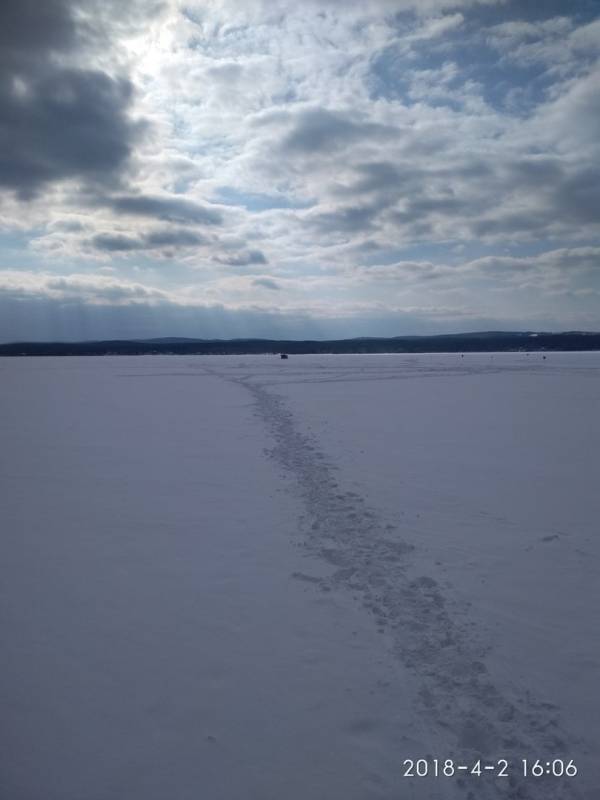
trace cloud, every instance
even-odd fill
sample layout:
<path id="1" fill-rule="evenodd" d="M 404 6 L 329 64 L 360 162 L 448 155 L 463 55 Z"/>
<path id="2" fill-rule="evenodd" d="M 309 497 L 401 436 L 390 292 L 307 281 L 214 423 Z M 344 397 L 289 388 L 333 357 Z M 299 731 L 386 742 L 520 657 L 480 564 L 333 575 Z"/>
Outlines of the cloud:
<path id="1" fill-rule="evenodd" d="M 463 320 L 470 308 L 483 309 L 480 319 L 509 319 L 513 306 L 544 314 L 551 294 L 588 312 L 597 293 L 597 270 L 578 252 L 600 240 L 600 129 L 598 20 L 592 19 L 589 4 L 478 3 L 443 0 L 306 1 L 218 0 L 155 3 L 151 0 L 48 0 L 44 3 L 8 0 L 0 6 L 0 225 L 3 263 L 20 264 L 26 272 L 75 275 L 109 267 L 114 281 L 164 292 L 171 310 L 194 304 L 269 308 L 276 305 L 286 313 L 343 314 L 358 325 L 357 308 L 372 320 L 408 309 L 416 326 L 419 309 L 432 321 L 433 309 L 452 310 Z"/>
<path id="2" fill-rule="evenodd" d="M 374 228 L 374 222 L 381 207 L 377 204 L 339 207 L 331 211 L 321 211 L 305 218 L 312 227 L 325 233 L 338 232 L 349 234 L 360 232 L 368 232 Z"/>
<path id="3" fill-rule="evenodd" d="M 17 62 L 25 65 L 27 61 L 44 59 L 52 52 L 72 49 L 76 43 L 76 23 L 66 0 L 47 0 L 42 4 L 32 0 L 4 0 L 0 7 L 0 41 L 3 63 Z"/>
<path id="4" fill-rule="evenodd" d="M 164 229 L 166 230 L 154 230 L 145 235 L 143 240 L 146 245 L 152 247 L 188 247 L 200 245 L 206 242 L 206 238 L 199 234 L 184 230 Z"/>
<path id="5" fill-rule="evenodd" d="M 219 263 L 231 266 L 265 265 L 268 262 L 263 252 L 259 250 L 248 250 L 238 252 L 231 255 L 216 255 L 215 260 Z"/>
<path id="6" fill-rule="evenodd" d="M 91 243 L 97 250 L 112 252 L 132 251 L 142 249 L 144 246 L 142 240 L 128 236 L 115 234 L 98 234 L 92 238 Z"/>
<path id="7" fill-rule="evenodd" d="M 553 274 L 567 278 L 571 277 L 576 278 L 583 273 L 592 273 L 600 281 L 600 246 L 588 247 L 564 248 L 548 251 L 532 256 L 488 256 L 468 262 L 465 266 L 466 270 L 510 277 L 519 276 L 527 272 L 538 271 L 543 284 L 544 277 Z"/>
<path id="8" fill-rule="evenodd" d="M 533 256 L 512 256 L 492 255 L 456 263 L 434 263 L 430 261 L 399 261 L 395 263 L 356 267 L 348 270 L 348 274 L 361 281 L 399 281 L 409 285 L 413 283 L 444 282 L 448 285 L 462 287 L 467 279 L 482 279 L 495 281 L 502 288 L 524 279 L 536 281 L 540 291 L 555 286 L 557 281 L 575 284 L 579 280 L 591 277 L 600 283 L 600 246 L 594 247 L 562 248 L 543 252 Z"/>
<path id="9" fill-rule="evenodd" d="M 141 303 L 150 305 L 170 300 L 169 294 L 160 290 L 109 276 L 81 274 L 58 276 L 47 273 L 35 273 L 24 271 L 5 270 L 0 272 L 0 294 L 4 297 L 16 298 L 45 299 L 64 302 L 74 302 L 98 305 L 125 305 Z"/>
<path id="10" fill-rule="evenodd" d="M 459 13 L 454 14 L 448 14 L 430 19 L 412 36 L 418 38 L 430 39 L 441 36 L 462 26 L 464 22 L 464 16 Z"/>
<path id="11" fill-rule="evenodd" d="M 540 106 L 525 127 L 525 132 L 534 137 L 539 146 L 559 153 L 566 159 L 587 166 L 587 159 L 594 159 L 594 167 L 600 155 L 600 61 L 592 67 L 574 78 L 565 81 L 549 102 Z"/>
<path id="12" fill-rule="evenodd" d="M 256 278 L 252 281 L 252 285 L 257 287 L 270 289 L 271 290 L 280 290 L 281 286 L 274 280 L 270 278 L 264 277 L 259 277 L 261 278 Z"/>
<path id="13" fill-rule="evenodd" d="M 353 143 L 374 135 L 382 136 L 390 136 L 392 131 L 384 126 L 368 121 L 357 122 L 351 119 L 350 115 L 325 109 L 307 109 L 298 113 L 294 120 L 292 130 L 285 135 L 280 145 L 283 154 L 314 154 L 329 153 L 335 151 L 340 152 Z"/>
<path id="14" fill-rule="evenodd" d="M 106 252 L 126 252 L 167 248 L 184 248 L 195 247 L 206 243 L 206 238 L 201 235 L 188 230 L 166 229 L 157 229 L 136 237 L 119 234 L 99 234 L 94 236 L 90 242 L 95 249 Z"/>
<path id="15" fill-rule="evenodd" d="M 50 184 L 70 179 L 92 184 L 118 184 L 145 129 L 143 122 L 133 120 L 129 115 L 133 98 L 133 84 L 125 75 L 111 75 L 103 70 L 68 61 L 83 58 L 86 27 L 79 12 L 85 10 L 87 4 L 55 0 L 39 3 L 32 0 L 4 0 L 0 5 L 0 68 L 0 187 L 13 191 L 23 200 L 30 199 Z"/>
<path id="16" fill-rule="evenodd" d="M 576 27 L 574 19 L 565 15 L 532 21 L 507 21 L 491 27 L 487 33 L 489 44 L 502 53 L 504 59 L 525 66 L 540 64 L 545 66 L 553 72 L 568 72 L 580 65 L 582 60 L 587 61 L 600 53 L 600 19 Z"/>
<path id="17" fill-rule="evenodd" d="M 368 163 L 357 163 L 354 167 L 354 174 L 357 178 L 348 185 L 342 185 L 334 189 L 336 194 L 354 196 L 367 193 L 392 191 L 397 192 L 410 183 L 423 177 L 423 173 L 417 168 L 408 164 L 402 164 L 384 160 Z"/>
<path id="18" fill-rule="evenodd" d="M 153 218 L 182 224 L 220 225 L 223 220 L 220 211 L 183 198 L 153 195 L 122 195 L 106 199 L 103 203 L 117 213 L 135 216 Z"/>
<path id="19" fill-rule="evenodd" d="M 76 273 L 62 275 L 24 270 L 0 270 L 0 339 L 88 338 L 126 335 L 133 336 L 188 335 L 220 338 L 262 335 L 280 337 L 372 335 L 487 329 L 493 327 L 558 329 L 563 328 L 600 329 L 597 299 L 600 293 L 600 246 L 556 249 L 530 256 L 492 256 L 441 263 L 415 260 L 346 269 L 334 277 L 280 278 L 268 275 L 222 277 L 205 275 L 196 283 L 172 290 L 157 287 L 158 272 L 147 271 L 145 279 L 129 280 L 112 273 L 107 275 Z M 337 302 L 330 302 L 330 288 L 335 290 Z"/>

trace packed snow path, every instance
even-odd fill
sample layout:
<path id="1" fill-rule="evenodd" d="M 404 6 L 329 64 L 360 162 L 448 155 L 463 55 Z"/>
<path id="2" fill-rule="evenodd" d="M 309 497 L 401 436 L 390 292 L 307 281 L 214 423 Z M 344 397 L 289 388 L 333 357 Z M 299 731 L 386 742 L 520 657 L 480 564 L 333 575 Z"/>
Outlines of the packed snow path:
<path id="1" fill-rule="evenodd" d="M 0 682 L 3 709 L 1 774 L 10 800 L 158 800 L 166 797 L 268 800 L 390 800 L 596 798 L 599 774 L 594 751 L 598 741 L 598 543 L 595 533 L 599 432 L 595 416 L 600 358 L 596 355 L 515 356 L 293 357 L 286 364 L 272 357 L 188 358 L 31 359 L 2 362 L 3 506 L 8 529 L 3 546 L 3 624 L 10 647 Z M 404 758 L 474 760 L 573 758 L 581 770 L 576 779 L 496 777 L 402 778 Z"/>

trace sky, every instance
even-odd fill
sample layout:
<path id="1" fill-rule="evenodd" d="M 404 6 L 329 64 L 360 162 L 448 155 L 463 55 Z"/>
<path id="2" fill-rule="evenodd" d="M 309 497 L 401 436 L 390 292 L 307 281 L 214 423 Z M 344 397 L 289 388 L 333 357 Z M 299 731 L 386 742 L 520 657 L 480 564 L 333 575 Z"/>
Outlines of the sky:
<path id="1" fill-rule="evenodd" d="M 301 0 L 2 0 L 0 7 L 0 340 L 67 340 L 171 336 L 313 338 L 442 333 L 481 330 L 600 330 L 600 2 L 596 0 Z"/>

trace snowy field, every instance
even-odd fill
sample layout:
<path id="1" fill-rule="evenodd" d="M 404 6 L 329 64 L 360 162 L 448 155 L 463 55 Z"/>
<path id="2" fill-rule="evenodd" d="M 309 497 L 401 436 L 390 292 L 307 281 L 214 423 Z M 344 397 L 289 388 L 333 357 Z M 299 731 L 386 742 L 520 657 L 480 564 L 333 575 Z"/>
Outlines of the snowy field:
<path id="1" fill-rule="evenodd" d="M 0 359 L 0 473 L 1 543 L 0 797 L 4 800 L 521 800 L 594 800 L 600 796 L 600 623 L 600 491 L 600 354 L 510 354 L 290 356 L 62 358 Z M 576 777 L 523 777 L 521 760 L 575 762 Z M 434 777 L 434 759 L 472 767 L 480 760 L 483 773 Z M 427 759 L 427 777 L 404 777 L 406 759 Z M 498 777 L 500 758 L 508 760 L 508 777 Z"/>

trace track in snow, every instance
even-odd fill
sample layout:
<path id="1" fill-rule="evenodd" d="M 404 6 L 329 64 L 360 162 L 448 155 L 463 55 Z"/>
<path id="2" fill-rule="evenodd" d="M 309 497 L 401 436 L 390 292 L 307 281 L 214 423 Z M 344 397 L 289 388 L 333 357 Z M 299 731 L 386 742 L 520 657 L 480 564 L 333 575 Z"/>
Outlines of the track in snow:
<path id="1" fill-rule="evenodd" d="M 304 546 L 332 569 L 328 577 L 297 573 L 293 576 L 325 592 L 347 592 L 368 609 L 378 630 L 405 668 L 417 675 L 421 687 L 415 703 L 419 713 L 448 743 L 442 758 L 454 758 L 457 763 L 473 763 L 479 758 L 490 764 L 503 757 L 515 765 L 508 779 L 454 778 L 454 787 L 468 800 L 503 797 L 512 800 L 547 800 L 550 796 L 573 800 L 583 797 L 571 779 L 518 777 L 516 769 L 522 758 L 570 756 L 575 751 L 573 739 L 561 728 L 556 707 L 525 693 L 516 699 L 495 686 L 486 665 L 486 649 L 478 643 L 465 615 L 455 608 L 433 576 L 415 574 L 414 543 L 403 540 L 396 526 L 385 521 L 359 494 L 341 488 L 335 476 L 336 469 L 312 437 L 302 432 L 280 394 L 252 375 L 237 378 L 210 368 L 206 371 L 244 386 L 252 394 L 257 415 L 262 419 L 275 444 L 266 454 L 280 465 L 301 498 L 306 511 L 299 524 Z"/>

